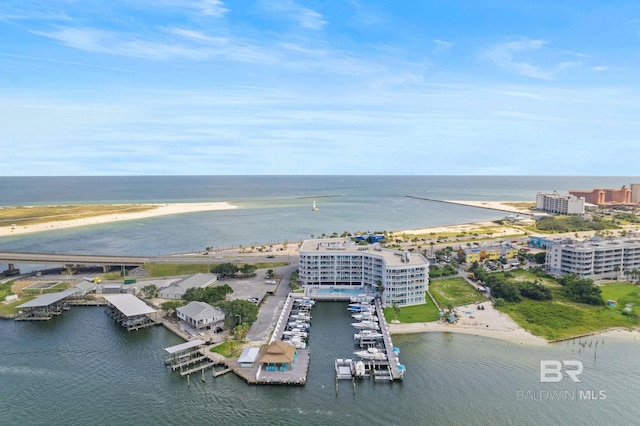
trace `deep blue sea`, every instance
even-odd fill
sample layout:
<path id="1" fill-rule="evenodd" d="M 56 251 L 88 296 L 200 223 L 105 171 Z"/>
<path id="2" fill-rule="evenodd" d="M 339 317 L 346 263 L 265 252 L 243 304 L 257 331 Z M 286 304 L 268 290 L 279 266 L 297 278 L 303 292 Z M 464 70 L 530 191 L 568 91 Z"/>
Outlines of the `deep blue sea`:
<path id="1" fill-rule="evenodd" d="M 352 346 L 350 319 L 343 303 L 322 303 L 314 308 L 309 377 L 305 387 L 249 386 L 233 374 L 187 382 L 163 366 L 164 347 L 180 343 L 178 338 L 160 327 L 128 333 L 117 327 L 101 308 L 77 307 L 46 323 L 0 321 L 0 425 L 219 425 L 496 425 L 509 424 L 624 425 L 637 424 L 640 413 L 640 341 L 602 335 L 538 348 L 475 336 L 440 333 L 413 334 L 393 337 L 408 373 L 402 383 L 385 384 L 366 381 L 357 384 L 354 391 L 349 382 L 342 382 L 336 393 L 332 359 L 349 356 Z M 414 199 L 405 195 L 449 200 L 534 200 L 538 191 L 618 187 L 640 182 L 640 177 L 378 176 L 280 176 L 256 177 L 198 176 L 194 177 L 114 177 L 0 178 L 0 205 L 232 201 L 239 209 L 178 215 L 0 239 L 0 250 L 113 254 L 155 254 L 195 251 L 211 246 L 262 244 L 286 239 L 293 241 L 324 233 L 366 230 L 398 230 L 502 218 L 505 213 Z M 580 384 L 565 378 L 557 383 L 540 383 L 540 360 L 579 360 L 585 365 Z M 320 208 L 315 214 L 309 210 L 314 199 Z"/>

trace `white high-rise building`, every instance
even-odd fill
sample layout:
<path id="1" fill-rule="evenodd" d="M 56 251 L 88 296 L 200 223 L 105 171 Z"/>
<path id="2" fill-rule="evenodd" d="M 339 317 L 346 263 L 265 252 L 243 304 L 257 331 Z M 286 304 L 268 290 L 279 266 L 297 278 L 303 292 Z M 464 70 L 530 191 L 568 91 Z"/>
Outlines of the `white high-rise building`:
<path id="1" fill-rule="evenodd" d="M 536 197 L 536 209 L 553 213 L 569 215 L 583 215 L 585 210 L 585 199 L 581 197 L 579 198 L 573 195 L 561 195 L 556 192 L 550 193 L 543 193 L 539 192 Z"/>
<path id="2" fill-rule="evenodd" d="M 383 286 L 382 301 L 384 305 L 389 306 L 395 303 L 400 307 L 425 303 L 426 290 L 428 285 L 429 263 L 422 255 L 384 249 L 376 245 L 358 245 L 347 239 L 314 239 L 304 241 L 300 249 L 299 272 L 299 279 L 307 295 L 319 298 L 346 298 L 361 293 L 376 294 L 379 283 Z"/>
<path id="3" fill-rule="evenodd" d="M 569 240 L 563 241 L 554 241 L 553 245 L 547 248 L 545 267 L 548 272 L 554 275 L 576 274 L 581 277 L 587 277 L 596 279 L 605 278 L 617 278 L 623 276 L 625 271 L 640 269 L 640 240 L 631 238 L 607 239 L 596 239 L 579 242 Z"/>

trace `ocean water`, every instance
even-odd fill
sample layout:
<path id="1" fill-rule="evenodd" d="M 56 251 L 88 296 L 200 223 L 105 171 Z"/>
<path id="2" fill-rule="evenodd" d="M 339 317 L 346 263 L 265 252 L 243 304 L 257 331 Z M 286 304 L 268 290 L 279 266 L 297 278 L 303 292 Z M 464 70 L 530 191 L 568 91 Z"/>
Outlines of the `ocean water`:
<path id="1" fill-rule="evenodd" d="M 596 187 L 618 187 L 640 181 L 640 177 L 431 176 L 162 176 L 156 177 L 0 177 L 0 205 L 23 205 L 119 203 L 207 202 L 220 201 L 232 202 L 240 208 L 232 210 L 194 213 L 52 231 L 47 233 L 0 238 L 0 250 L 14 251 L 146 255 L 180 253 L 201 250 L 208 246 L 220 248 L 242 245 L 258 245 L 287 240 L 294 241 L 324 234 L 365 231 L 391 231 L 499 219 L 506 215 L 502 212 L 406 197 L 410 196 L 450 200 L 509 200 L 534 201 L 537 192 L 557 190 L 562 193 L 572 189 L 590 189 Z M 320 208 L 318 212 L 310 211 L 314 199 Z"/>
<path id="2" fill-rule="evenodd" d="M 344 303 L 321 303 L 313 311 L 310 373 L 305 387 L 249 386 L 232 373 L 213 379 L 192 377 L 189 383 L 164 367 L 164 348 L 181 342 L 177 337 L 160 327 L 129 333 L 117 327 L 99 307 L 76 307 L 51 321 L 39 323 L 0 321 L 0 425 L 151 425 L 162 424 L 295 425 L 516 424 L 636 424 L 640 411 L 636 389 L 640 388 L 640 345 L 637 340 L 600 336 L 541 347 L 532 347 L 475 336 L 435 333 L 394 336 L 408 374 L 401 383 L 341 382 L 336 390 L 332 360 L 352 354 L 352 330 Z M 407 198 L 406 195 L 438 199 L 479 200 L 533 200 L 538 191 L 618 187 L 640 181 L 638 177 L 481 177 L 447 176 L 408 177 L 354 176 L 318 177 L 138 177 L 0 178 L 0 205 L 231 201 L 240 207 L 236 210 L 178 215 L 0 239 L 0 250 L 148 255 L 192 251 L 214 246 L 264 244 L 285 239 L 292 241 L 326 233 L 365 230 L 395 230 L 498 219 L 505 213 Z M 585 367 L 578 384 L 565 376 L 559 383 L 540 383 L 540 360 L 580 360 Z M 309 211 L 314 199 L 321 211 Z"/>

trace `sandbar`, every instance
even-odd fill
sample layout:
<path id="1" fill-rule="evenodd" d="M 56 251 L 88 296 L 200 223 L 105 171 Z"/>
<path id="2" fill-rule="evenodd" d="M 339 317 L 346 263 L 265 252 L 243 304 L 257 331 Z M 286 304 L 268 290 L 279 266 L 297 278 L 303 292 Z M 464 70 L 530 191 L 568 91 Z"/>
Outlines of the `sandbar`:
<path id="1" fill-rule="evenodd" d="M 21 226 L 8 226 L 0 227 L 0 237 L 17 235 L 77 227 L 122 221 L 143 219 L 160 216 L 209 211 L 236 209 L 236 206 L 228 202 L 211 202 L 207 203 L 175 203 L 153 204 L 141 204 L 150 206 L 149 210 L 131 213 L 114 213 L 70 220 L 46 222 L 44 223 Z"/>

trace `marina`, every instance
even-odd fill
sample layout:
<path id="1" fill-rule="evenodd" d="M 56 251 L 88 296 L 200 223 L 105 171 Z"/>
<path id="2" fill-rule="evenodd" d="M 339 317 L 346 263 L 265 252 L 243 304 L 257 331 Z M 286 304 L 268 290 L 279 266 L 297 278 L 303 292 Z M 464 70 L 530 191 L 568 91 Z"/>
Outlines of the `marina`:
<path id="1" fill-rule="evenodd" d="M 391 381 L 403 379 L 406 369 L 399 361 L 399 349 L 393 346 L 388 326 L 385 319 L 380 301 L 377 297 L 372 303 L 360 302 L 349 304 L 348 312 L 362 312 L 362 314 L 351 314 L 358 315 L 362 321 L 350 324 L 358 331 L 354 334 L 355 345 L 360 349 L 353 352 L 358 361 L 349 358 L 336 358 L 335 362 L 336 384 L 336 390 L 338 380 L 351 380 L 357 378 L 372 377 L 376 380 Z"/>

